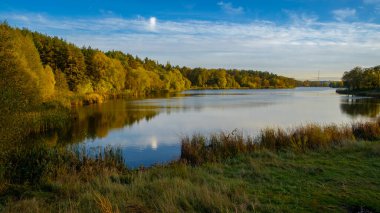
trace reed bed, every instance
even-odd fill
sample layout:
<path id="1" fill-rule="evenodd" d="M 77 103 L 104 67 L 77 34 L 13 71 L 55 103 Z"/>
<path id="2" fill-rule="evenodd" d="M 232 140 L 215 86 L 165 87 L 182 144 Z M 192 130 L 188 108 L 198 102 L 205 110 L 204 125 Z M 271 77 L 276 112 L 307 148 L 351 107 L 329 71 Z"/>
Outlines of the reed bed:
<path id="1" fill-rule="evenodd" d="M 46 132 L 53 129 L 58 129 L 63 128 L 68 125 L 71 120 L 70 110 L 61 106 L 56 103 L 49 103 L 37 109 L 31 111 L 21 112 L 16 112 L 8 114 L 0 114 L 0 145 L 6 143 L 14 143 L 20 141 L 24 138 L 28 137 L 32 134 L 36 134 Z"/>
<path id="2" fill-rule="evenodd" d="M 216 162 L 242 154 L 254 151 L 258 149 L 267 149 L 273 151 L 279 151 L 289 149 L 299 152 L 305 152 L 309 150 L 315 150 L 321 148 L 327 148 L 333 146 L 362 140 L 369 141 L 380 140 L 380 119 L 372 122 L 358 122 L 347 125 L 328 125 L 310 124 L 288 129 L 276 128 L 268 128 L 262 129 L 256 137 L 248 136 L 245 137 L 242 132 L 235 130 L 231 133 L 221 132 L 216 134 L 212 134 L 208 137 L 200 134 L 194 134 L 192 137 L 186 136 L 181 139 L 181 160 L 189 163 L 193 165 L 198 165 L 207 162 Z"/>

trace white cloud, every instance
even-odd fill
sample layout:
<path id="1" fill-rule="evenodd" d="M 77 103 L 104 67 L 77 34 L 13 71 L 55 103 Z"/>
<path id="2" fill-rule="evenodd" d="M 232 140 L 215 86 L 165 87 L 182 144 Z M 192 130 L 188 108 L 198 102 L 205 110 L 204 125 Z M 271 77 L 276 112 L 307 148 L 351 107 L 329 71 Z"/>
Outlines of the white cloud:
<path id="1" fill-rule="evenodd" d="M 156 17 L 150 17 L 149 20 L 149 28 L 152 32 L 153 31 L 156 29 L 157 19 Z"/>
<path id="2" fill-rule="evenodd" d="M 341 21 L 347 21 L 345 20 L 350 19 L 356 16 L 356 9 L 345 8 L 343 9 L 339 9 L 332 11 L 333 14 L 336 20 Z"/>
<path id="3" fill-rule="evenodd" d="M 226 2 L 220 1 L 222 2 L 218 2 L 217 5 L 220 6 L 222 10 L 228 14 L 233 15 L 243 14 L 244 12 L 244 8 L 240 6 L 238 7 L 233 7 L 232 3 L 228 2 Z"/>
<path id="4" fill-rule="evenodd" d="M 165 64 L 168 60 L 173 64 L 191 66 L 235 68 L 266 70 L 291 77 L 304 78 L 311 78 L 320 70 L 321 74 L 325 73 L 333 77 L 340 77 L 343 72 L 355 66 L 371 66 L 379 64 L 380 52 L 380 25 L 376 24 L 355 22 L 351 23 L 343 22 L 320 22 L 312 18 L 300 18 L 289 24 L 278 25 L 272 22 L 259 20 L 248 23 L 239 23 L 189 20 L 183 21 L 164 21 L 154 24 L 154 34 L 149 26 L 156 22 L 148 18 L 125 19 L 116 17 L 71 19 L 47 17 L 36 14 L 23 14 L 24 18 L 19 18 L 20 14 L 0 14 L 0 19 L 7 19 L 10 24 L 61 37 L 80 46 L 90 46 L 106 50 L 116 49 L 142 57 L 149 57 Z"/>

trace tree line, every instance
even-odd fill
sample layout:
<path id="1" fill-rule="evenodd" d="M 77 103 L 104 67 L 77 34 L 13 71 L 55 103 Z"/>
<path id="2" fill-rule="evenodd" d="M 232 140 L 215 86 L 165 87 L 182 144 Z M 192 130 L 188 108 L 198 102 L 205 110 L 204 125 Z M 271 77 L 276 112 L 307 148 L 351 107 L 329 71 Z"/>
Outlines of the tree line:
<path id="1" fill-rule="evenodd" d="M 296 86 L 303 87 L 324 87 L 339 88 L 343 87 L 343 82 L 341 81 L 330 81 L 332 80 L 326 81 L 313 81 L 305 80 L 298 85 Z"/>
<path id="2" fill-rule="evenodd" d="M 0 24 L 0 86 L 1 90 L 0 105 L 0 110 L 10 111 L 30 105 L 38 104 L 61 97 L 83 96 L 87 94 L 99 94 L 103 95 L 123 93 L 136 96 L 164 91 L 179 91 L 191 88 L 292 88 L 297 86 L 297 81 L 291 78 L 280 76 L 267 72 L 248 70 L 235 70 L 194 68 L 173 66 L 169 63 L 161 64 L 156 61 L 147 58 L 143 59 L 115 50 L 105 52 L 91 47 L 79 47 L 60 38 L 46 35 L 26 29 L 13 28 L 4 22 Z"/>
<path id="3" fill-rule="evenodd" d="M 368 68 L 356 67 L 349 71 L 345 72 L 342 78 L 342 79 L 344 86 L 350 90 L 361 90 L 372 89 L 376 89 L 380 88 L 380 65 L 378 66 Z"/>

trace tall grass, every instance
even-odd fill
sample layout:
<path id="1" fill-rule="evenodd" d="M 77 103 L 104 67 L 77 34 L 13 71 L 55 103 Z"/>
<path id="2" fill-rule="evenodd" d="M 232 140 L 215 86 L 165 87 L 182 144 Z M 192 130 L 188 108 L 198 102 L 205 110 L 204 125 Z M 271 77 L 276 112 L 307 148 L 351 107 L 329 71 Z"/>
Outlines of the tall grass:
<path id="1" fill-rule="evenodd" d="M 0 175 L 0 179 L 5 182 L 11 184 L 20 184 L 33 185 L 43 183 L 50 179 L 55 179 L 59 176 L 65 173 L 69 174 L 81 172 L 84 178 L 88 178 L 88 176 L 96 176 L 107 170 L 116 170 L 120 172 L 127 171 L 120 149 L 105 148 L 97 150 L 94 156 L 88 155 L 88 151 L 85 148 L 69 150 L 65 148 L 51 148 L 45 145 L 37 145 L 33 144 L 32 146 L 24 146 L 18 147 L 5 151 L 0 156 L 0 163 L 1 161 L 0 171 L 4 171 Z"/>
<path id="2" fill-rule="evenodd" d="M 50 102 L 42 105 L 38 107 L 22 112 L 15 112 L 7 114 L 0 114 L 0 145 L 6 143 L 13 143 L 21 141 L 24 138 L 31 134 L 39 133 L 48 131 L 52 129 L 57 129 L 64 128 L 70 121 L 70 109 L 63 106 L 57 102 Z"/>
<path id="3" fill-rule="evenodd" d="M 233 157 L 244 153 L 251 152 L 257 149 L 267 149 L 275 151 L 290 149 L 300 152 L 333 146 L 360 140 L 374 141 L 380 139 L 380 119 L 374 122 L 354 123 L 350 125 L 330 125 L 324 126 L 316 124 L 310 124 L 289 129 L 273 128 L 266 128 L 260 131 L 256 137 L 244 137 L 243 133 L 235 130 L 230 133 L 221 132 L 217 134 L 213 134 L 208 137 L 199 134 L 195 134 L 191 137 L 187 136 L 181 139 L 181 160 L 192 164 L 197 165 L 207 162 L 211 162 L 220 161 L 224 159 Z"/>
<path id="4" fill-rule="evenodd" d="M 0 153 L 0 212 L 4 206 L 8 206 L 12 209 L 12 205 L 7 204 L 21 200 L 19 208 L 23 210 L 9 210 L 11 212 L 23 212 L 29 208 L 28 204 L 35 209 L 30 212 L 41 212 L 37 209 L 45 209 L 43 212 L 54 212 L 62 206 L 50 206 L 50 210 L 46 211 L 46 204 L 40 204 L 41 200 L 47 199 L 49 204 L 53 200 L 58 201 L 63 197 L 68 198 L 63 200 L 65 211 L 72 212 L 72 206 L 75 206 L 77 212 L 89 211 L 89 208 L 93 208 L 98 209 L 102 212 L 118 212 L 117 208 L 113 207 L 108 197 L 103 195 L 105 192 L 101 190 L 104 186 L 115 182 L 122 183 L 128 183 L 131 179 L 131 175 L 124 162 L 120 149 L 114 149 L 109 147 L 90 151 L 84 148 L 71 149 L 63 148 L 51 148 L 45 145 L 40 145 L 32 144 L 29 146 L 16 147 Z M 79 201 L 81 201 L 80 205 L 86 206 L 86 209 L 78 209 Z M 97 191 L 93 191 L 94 186 Z"/>
<path id="5" fill-rule="evenodd" d="M 193 164 L 201 164 L 201 163 L 218 161 L 232 156 L 235 156 L 240 153 L 244 153 L 255 150 L 255 144 L 252 138 L 248 137 L 244 138 L 242 133 L 236 130 L 232 131 L 234 132 L 229 133 L 221 132 L 217 134 L 213 134 L 208 138 L 202 135 L 198 134 L 193 135 L 192 138 L 187 136 L 181 139 L 181 160 L 184 160 Z"/>

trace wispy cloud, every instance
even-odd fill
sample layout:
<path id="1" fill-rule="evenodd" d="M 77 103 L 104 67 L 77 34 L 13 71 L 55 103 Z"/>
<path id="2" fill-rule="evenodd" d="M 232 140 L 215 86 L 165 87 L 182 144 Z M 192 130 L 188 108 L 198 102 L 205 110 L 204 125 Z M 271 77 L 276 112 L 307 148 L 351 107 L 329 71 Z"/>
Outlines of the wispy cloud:
<path id="1" fill-rule="evenodd" d="M 380 4 L 380 0 L 363 0 L 363 3 L 368 4 Z"/>
<path id="2" fill-rule="evenodd" d="M 0 19 L 7 19 L 10 24 L 35 30 L 52 35 L 60 36 L 69 41 L 79 45 L 92 46 L 105 50 L 116 49 L 142 57 L 148 57 L 156 59 L 162 63 L 169 61 L 174 64 L 191 66 L 238 68 L 266 70 L 292 77 L 303 78 L 311 78 L 319 69 L 323 78 L 324 71 L 332 76 L 339 77 L 345 71 L 355 66 L 372 66 L 377 64 L 380 57 L 380 25 L 376 24 L 353 22 L 320 22 L 315 18 L 302 18 L 294 19 L 291 23 L 279 25 L 268 21 L 258 20 L 247 23 L 240 23 L 190 20 L 176 21 L 158 20 L 154 17 L 148 18 L 140 17 L 133 19 L 128 19 L 117 17 L 83 18 L 77 19 L 48 17 L 37 14 L 0 14 Z"/>
<path id="3" fill-rule="evenodd" d="M 376 13 L 380 14 L 380 0 L 363 0 L 363 3 L 372 7 L 374 7 L 374 9 Z"/>
<path id="4" fill-rule="evenodd" d="M 290 19 L 293 24 L 297 24 L 298 23 L 303 25 L 304 24 L 309 24 L 315 23 L 318 19 L 319 18 L 317 15 L 313 14 L 301 13 L 289 10 L 283 10 L 284 13 L 288 15 Z"/>
<path id="5" fill-rule="evenodd" d="M 354 18 L 356 15 L 356 9 L 346 8 L 342 9 L 338 9 L 333 11 L 332 12 L 336 20 L 341 21 L 346 21 L 346 20 Z"/>
<path id="6" fill-rule="evenodd" d="M 218 2 L 217 5 L 221 7 L 222 10 L 228 14 L 232 15 L 236 15 L 243 14 L 244 12 L 244 8 L 240 6 L 238 7 L 234 7 L 231 2 L 226 2 L 220 1 L 222 2 Z"/>

